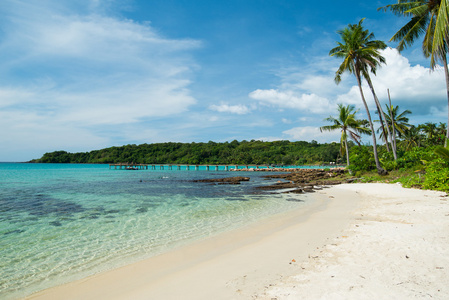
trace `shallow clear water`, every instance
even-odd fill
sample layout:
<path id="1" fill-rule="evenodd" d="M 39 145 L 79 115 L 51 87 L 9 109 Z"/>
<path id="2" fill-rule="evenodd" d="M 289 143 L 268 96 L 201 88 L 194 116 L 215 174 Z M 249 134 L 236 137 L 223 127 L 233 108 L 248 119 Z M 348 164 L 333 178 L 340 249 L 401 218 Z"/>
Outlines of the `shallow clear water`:
<path id="1" fill-rule="evenodd" d="M 0 298 L 5 299 L 19 298 L 39 290 L 80 278 L 159 254 L 184 244 L 251 223 L 268 216 L 296 208 L 305 204 L 295 201 L 287 201 L 299 196 L 288 196 L 277 194 L 255 194 L 252 187 L 270 183 L 260 178 L 267 173 L 233 173 L 222 171 L 210 171 L 110 170 L 107 165 L 26 164 L 0 163 Z M 236 185 L 212 185 L 205 183 L 195 183 L 190 180 L 234 176 L 251 176 L 251 181 Z"/>

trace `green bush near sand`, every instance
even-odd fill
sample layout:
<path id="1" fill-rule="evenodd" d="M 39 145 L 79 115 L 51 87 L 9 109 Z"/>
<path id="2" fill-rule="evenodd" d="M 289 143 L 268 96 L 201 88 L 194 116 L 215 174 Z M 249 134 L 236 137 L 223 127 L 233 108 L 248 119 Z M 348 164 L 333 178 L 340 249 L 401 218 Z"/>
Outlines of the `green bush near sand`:
<path id="1" fill-rule="evenodd" d="M 392 183 L 399 182 L 405 187 L 437 190 L 449 192 L 449 163 L 437 155 L 435 146 L 423 147 L 416 147 L 406 151 L 399 151 L 397 161 L 394 160 L 391 154 L 381 147 L 380 154 L 382 166 L 390 173 L 385 176 L 379 176 L 375 170 L 375 166 L 370 147 L 364 146 L 359 147 L 354 147 L 350 156 L 351 162 L 349 169 L 360 178 L 360 182 L 390 182 Z"/>

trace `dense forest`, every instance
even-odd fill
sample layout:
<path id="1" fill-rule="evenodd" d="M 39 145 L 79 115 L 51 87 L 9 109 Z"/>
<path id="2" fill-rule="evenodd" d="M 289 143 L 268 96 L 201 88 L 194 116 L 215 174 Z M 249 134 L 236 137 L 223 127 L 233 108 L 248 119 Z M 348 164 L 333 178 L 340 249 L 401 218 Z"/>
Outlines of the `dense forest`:
<path id="1" fill-rule="evenodd" d="M 64 151 L 57 151 L 44 154 L 42 158 L 33 160 L 30 162 L 45 163 L 122 163 L 127 162 L 151 164 L 254 164 L 262 165 L 266 164 L 289 165 L 322 164 L 336 161 L 341 159 L 339 143 L 320 144 L 315 141 L 309 142 L 303 141 L 291 142 L 286 140 L 282 141 L 265 142 L 253 140 L 249 141 L 240 141 L 235 140 L 231 142 L 217 143 L 211 141 L 207 143 L 159 143 L 113 147 L 82 153 L 71 153 Z"/>

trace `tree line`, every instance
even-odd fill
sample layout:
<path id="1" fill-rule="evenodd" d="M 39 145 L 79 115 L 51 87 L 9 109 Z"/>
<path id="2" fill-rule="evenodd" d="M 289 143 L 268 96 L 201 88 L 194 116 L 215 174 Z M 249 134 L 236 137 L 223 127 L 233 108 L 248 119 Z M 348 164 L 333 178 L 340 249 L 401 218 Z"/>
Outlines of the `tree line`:
<path id="1" fill-rule="evenodd" d="M 37 163 L 125 163 L 158 164 L 246 164 L 269 165 L 295 165 L 326 164 L 340 160 L 340 146 L 337 142 L 321 144 L 314 141 L 310 142 L 302 141 L 291 142 L 286 140 L 281 141 L 265 142 L 256 140 L 246 141 L 235 141 L 219 143 L 211 141 L 204 143 L 173 143 L 175 142 L 134 145 L 128 145 L 117 147 L 112 147 L 88 152 L 70 153 L 66 151 L 57 151 L 46 153 L 40 158 L 30 161 Z"/>

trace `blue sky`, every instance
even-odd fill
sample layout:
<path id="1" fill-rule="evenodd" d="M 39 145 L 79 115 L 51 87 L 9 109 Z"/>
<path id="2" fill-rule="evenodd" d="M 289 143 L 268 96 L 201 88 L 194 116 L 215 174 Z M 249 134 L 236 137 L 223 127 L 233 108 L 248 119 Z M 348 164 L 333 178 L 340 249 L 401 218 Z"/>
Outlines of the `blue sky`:
<path id="1" fill-rule="evenodd" d="M 392 1 L 322 1 L 318 4 L 312 1 L 238 0 L 225 1 L 173 0 L 78 0 L 1 0 L 0 8 L 0 161 L 24 161 L 40 157 L 46 152 L 61 150 L 80 152 L 120 145 L 162 142 L 198 142 L 260 139 L 266 141 L 283 139 L 328 142 L 339 140 L 339 133 L 320 133 L 318 127 L 325 125 L 323 119 L 334 114 L 338 103 L 353 104 L 360 108 L 359 117 L 365 117 L 354 78 L 346 76 L 338 87 L 332 79 L 340 61 L 327 55 L 339 38 L 336 31 L 363 18 L 365 27 L 376 34 L 376 38 L 387 41 L 406 20 L 376 10 Z M 447 104 L 443 70 L 431 72 L 418 44 L 400 55 L 391 47 L 383 52 L 388 62 L 378 72 L 373 81 L 380 100 L 386 104 L 389 87 L 393 103 L 413 112 L 409 119 L 412 124 L 427 122 L 447 122 Z M 366 95 L 372 109 L 372 98 L 366 89 Z"/>

